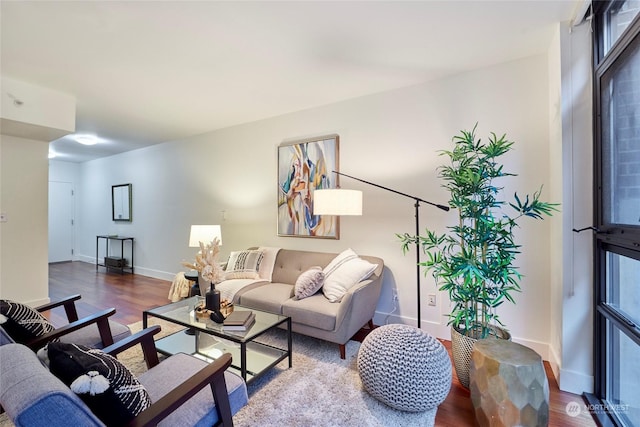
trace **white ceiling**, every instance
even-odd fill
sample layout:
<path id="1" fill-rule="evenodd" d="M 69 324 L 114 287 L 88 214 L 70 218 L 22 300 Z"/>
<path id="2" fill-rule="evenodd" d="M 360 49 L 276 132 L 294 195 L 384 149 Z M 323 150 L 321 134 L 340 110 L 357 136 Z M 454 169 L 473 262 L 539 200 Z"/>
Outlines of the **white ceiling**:
<path id="1" fill-rule="evenodd" d="M 96 133 L 104 142 L 91 147 L 81 146 L 65 137 L 51 144 L 61 160 L 84 161 L 133 149 L 365 95 L 411 85 L 476 68 L 546 52 L 551 38 L 553 24 L 573 18 L 576 0 L 500 1 L 295 1 L 291 2 L 147 1 L 2 1 L 1 6 L 1 73 L 7 77 L 68 93 L 77 98 L 77 132 Z"/>

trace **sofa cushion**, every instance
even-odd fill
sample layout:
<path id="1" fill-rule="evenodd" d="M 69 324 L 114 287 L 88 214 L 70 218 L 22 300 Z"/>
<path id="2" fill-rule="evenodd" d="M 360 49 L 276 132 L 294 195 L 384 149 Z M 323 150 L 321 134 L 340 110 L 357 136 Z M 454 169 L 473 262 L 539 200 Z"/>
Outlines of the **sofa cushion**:
<path id="1" fill-rule="evenodd" d="M 334 304 L 327 300 L 323 295 L 319 293 L 308 298 L 300 300 L 290 299 L 284 302 L 282 308 L 282 314 L 291 317 L 293 322 L 302 324 L 327 331 L 333 331 L 336 327 L 336 319 L 340 308 L 340 304 Z"/>
<path id="2" fill-rule="evenodd" d="M 347 249 L 340 254 L 324 268 L 325 278 L 323 288 L 323 292 L 329 301 L 334 302 L 339 302 L 347 291 L 356 284 L 368 278 L 374 271 L 377 267 L 377 264 L 373 264 L 361 258 L 352 249 Z"/>
<path id="3" fill-rule="evenodd" d="M 94 414 L 108 426 L 122 426 L 152 404 L 148 393 L 144 387 L 131 372 L 114 357 L 99 350 L 68 343 L 49 343 L 45 351 L 38 354 L 44 359 L 44 355 L 48 356 L 49 367 L 52 373 L 68 386 L 87 404 Z"/>
<path id="4" fill-rule="evenodd" d="M 225 279 L 257 279 L 260 277 L 258 271 L 259 271 L 261 262 L 263 258 L 263 252 L 256 250 L 247 250 L 245 251 L 231 252 L 225 271 Z"/>
<path id="5" fill-rule="evenodd" d="M 15 342 L 22 343 L 26 343 L 38 337 L 54 330 L 54 326 L 41 314 L 36 310 L 24 304 L 9 300 L 3 300 L 0 300 L 0 323 L 5 331 Z"/>
<path id="6" fill-rule="evenodd" d="M 300 274 L 294 286 L 294 295 L 296 299 L 303 299 L 313 295 L 324 285 L 324 273 L 321 267 L 317 266 L 311 268 Z"/>
<path id="7" fill-rule="evenodd" d="M 273 282 L 294 284 L 301 273 L 314 266 L 325 266 L 335 257 L 334 253 L 312 252 L 295 250 L 281 249 L 278 254 L 275 264 L 272 279 Z"/>
<path id="8" fill-rule="evenodd" d="M 293 296 L 294 286 L 289 284 L 279 283 L 268 283 L 264 285 L 248 291 L 244 293 L 240 296 L 240 305 L 274 313 L 281 313 L 281 307 L 284 301 L 290 300 Z"/>
<path id="9" fill-rule="evenodd" d="M 197 359 L 192 356 L 182 353 L 178 353 L 163 361 L 159 366 L 140 375 L 139 380 L 149 392 L 151 399 L 155 402 L 171 391 L 178 385 L 185 381 L 201 369 L 207 366 L 207 362 Z M 157 425 L 162 426 L 208 426 L 215 425 L 219 421 L 210 387 L 205 387 Z M 236 374 L 226 371 L 224 375 L 232 414 L 234 414 L 247 403 L 248 399 L 246 387 L 244 381 Z"/>

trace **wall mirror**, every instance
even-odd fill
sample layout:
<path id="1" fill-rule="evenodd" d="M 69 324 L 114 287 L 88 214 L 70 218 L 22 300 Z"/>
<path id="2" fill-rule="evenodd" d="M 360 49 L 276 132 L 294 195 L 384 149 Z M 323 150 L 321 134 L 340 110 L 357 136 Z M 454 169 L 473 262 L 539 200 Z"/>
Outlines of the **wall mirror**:
<path id="1" fill-rule="evenodd" d="M 112 217 L 113 221 L 132 221 L 131 210 L 132 212 L 132 184 L 112 185 Z"/>

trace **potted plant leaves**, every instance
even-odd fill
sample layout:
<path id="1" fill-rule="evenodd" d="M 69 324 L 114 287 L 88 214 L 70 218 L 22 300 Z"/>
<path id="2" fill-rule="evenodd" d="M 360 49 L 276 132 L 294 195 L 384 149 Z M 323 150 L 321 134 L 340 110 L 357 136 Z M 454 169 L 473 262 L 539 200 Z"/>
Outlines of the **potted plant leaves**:
<path id="1" fill-rule="evenodd" d="M 498 137 L 495 133 L 491 133 L 486 143 L 475 136 L 477 125 L 470 131 L 463 131 L 453 138 L 454 146 L 451 151 L 443 151 L 439 154 L 448 158 L 449 163 L 438 168 L 439 175 L 450 194 L 449 204 L 458 214 L 457 222 L 443 234 L 427 229 L 424 235 L 412 236 L 408 234 L 400 235 L 404 252 L 417 241 L 427 255 L 426 261 L 420 263 L 435 278 L 439 291 L 446 291 L 453 306 L 448 323 L 451 327 L 453 360 L 459 380 L 463 386 L 469 387 L 469 367 L 472 348 L 476 340 L 491 337 L 510 339 L 510 335 L 503 326 L 495 309 L 506 301 L 515 303 L 512 293 L 520 291 L 521 275 L 513 262 L 521 246 L 515 240 L 514 231 L 522 218 L 542 219 L 557 210 L 557 204 L 541 201 L 541 189 L 530 195 L 520 196 L 515 193 L 511 202 L 504 201 L 503 189 L 498 182 L 517 175 L 505 171 L 500 159 L 513 148 L 514 142 L 507 140 L 505 135 Z"/>

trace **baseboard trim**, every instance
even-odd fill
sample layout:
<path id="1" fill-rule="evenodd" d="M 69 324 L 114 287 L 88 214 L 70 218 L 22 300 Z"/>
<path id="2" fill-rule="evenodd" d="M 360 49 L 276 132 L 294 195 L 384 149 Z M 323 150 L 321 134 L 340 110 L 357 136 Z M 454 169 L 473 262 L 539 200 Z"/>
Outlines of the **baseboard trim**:
<path id="1" fill-rule="evenodd" d="M 451 340 L 450 326 L 431 321 L 426 321 L 422 320 L 421 329 L 433 336 L 439 339 Z M 381 312 L 376 312 L 374 319 L 374 323 L 377 325 L 381 325 L 393 323 L 397 323 L 413 325 L 417 325 L 417 320 L 413 318 L 409 318 Z M 511 337 L 513 341 L 530 348 L 539 354 L 543 360 L 549 360 L 550 356 L 550 349 L 547 343 L 515 337 Z"/>
<path id="2" fill-rule="evenodd" d="M 581 373 L 565 369 L 560 369 L 559 374 L 559 380 L 558 382 L 560 390 L 580 395 L 584 393 L 593 393 L 594 389 L 594 377 L 590 375 L 586 375 Z"/>
<path id="3" fill-rule="evenodd" d="M 83 255 L 82 256 L 81 254 L 76 256 L 76 260 L 83 262 L 94 264 L 96 264 L 96 258 L 94 257 Z"/>
<path id="4" fill-rule="evenodd" d="M 560 359 L 557 353 L 555 348 L 553 346 L 549 346 L 549 360 L 548 360 L 554 376 L 556 380 L 556 382 L 560 383 L 559 379 L 560 377 Z"/>
<path id="5" fill-rule="evenodd" d="M 145 268 L 137 266 L 134 268 L 135 274 L 138 274 L 162 280 L 173 281 L 176 274 L 175 272 L 172 273 L 163 271 Z"/>
<path id="6" fill-rule="evenodd" d="M 43 299 L 32 300 L 24 302 L 22 303 L 26 305 L 27 305 L 31 307 L 36 307 L 47 304 L 51 302 L 51 299 L 49 298 L 41 298 Z"/>
<path id="7" fill-rule="evenodd" d="M 156 270 L 138 266 L 134 266 L 134 273 L 140 275 L 168 281 L 173 281 L 173 280 L 177 272 L 169 272 L 158 270 Z M 96 265 L 96 258 L 91 256 L 79 255 L 76 259 L 79 261 L 85 262 Z"/>
<path id="8" fill-rule="evenodd" d="M 400 316 L 382 312 L 376 312 L 374 316 L 374 324 L 381 325 L 397 323 L 415 326 L 417 325 L 417 319 Z M 450 340 L 451 339 L 449 326 L 440 324 L 436 322 L 421 320 L 421 329 L 438 339 Z"/>

